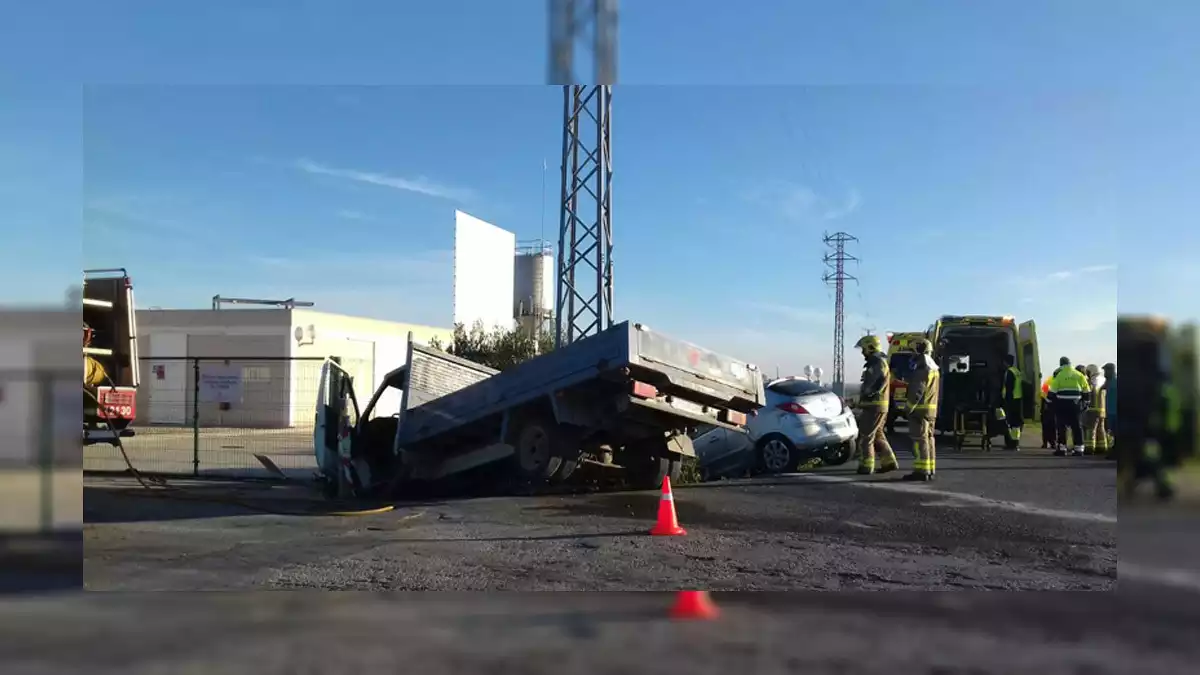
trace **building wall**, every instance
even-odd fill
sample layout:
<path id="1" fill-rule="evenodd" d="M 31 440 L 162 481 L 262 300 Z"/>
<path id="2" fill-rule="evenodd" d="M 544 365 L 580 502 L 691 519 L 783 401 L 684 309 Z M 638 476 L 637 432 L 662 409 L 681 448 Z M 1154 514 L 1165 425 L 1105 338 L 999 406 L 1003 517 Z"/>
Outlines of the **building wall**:
<path id="1" fill-rule="evenodd" d="M 191 425 L 196 383 L 195 366 L 188 359 L 201 358 L 200 370 L 224 367 L 240 368 L 242 377 L 242 399 L 230 402 L 226 410 L 218 403 L 200 403 L 199 422 L 202 426 L 279 427 L 289 425 L 291 401 L 289 386 L 292 364 L 288 363 L 290 311 L 281 309 L 257 310 L 137 310 L 139 350 L 143 357 L 138 402 L 140 424 Z"/>
<path id="2" fill-rule="evenodd" d="M 313 422 L 322 365 L 327 357 L 337 356 L 353 377 L 360 406 L 365 406 L 386 373 L 404 364 L 409 331 L 419 343 L 428 344 L 435 336 L 445 344 L 452 340 L 453 329 L 392 322 L 300 309 L 236 310 L 142 310 L 138 312 L 139 347 L 142 353 L 142 386 L 138 391 L 139 424 L 190 425 L 196 384 L 194 365 L 186 359 L 202 357 L 200 368 L 241 368 L 242 396 L 223 408 L 219 403 L 200 403 L 199 414 L 201 426 L 265 427 L 310 426 Z M 384 415 L 399 410 L 399 399 L 382 399 L 377 409 Z"/>
<path id="3" fill-rule="evenodd" d="M 403 365 L 406 359 L 408 335 L 411 331 L 419 344 L 428 344 L 435 338 L 448 345 L 453 337 L 453 329 L 363 318 L 309 310 L 293 309 L 292 344 L 290 354 L 294 357 L 341 357 L 343 365 L 354 378 L 356 395 L 361 406 L 365 406 L 387 373 Z M 296 362 L 298 367 L 292 374 L 292 390 L 296 395 L 293 423 L 298 424 L 311 417 L 319 383 L 319 366 Z M 384 416 L 399 411 L 399 396 L 388 394 L 379 401 L 376 410 Z"/>

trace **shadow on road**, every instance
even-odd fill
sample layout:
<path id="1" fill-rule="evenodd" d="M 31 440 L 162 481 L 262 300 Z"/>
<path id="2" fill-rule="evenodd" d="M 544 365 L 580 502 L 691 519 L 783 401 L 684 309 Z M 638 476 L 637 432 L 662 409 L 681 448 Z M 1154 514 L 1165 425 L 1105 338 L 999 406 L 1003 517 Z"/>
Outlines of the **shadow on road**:
<path id="1" fill-rule="evenodd" d="M 0 594 L 37 593 L 81 590 L 83 583 L 83 539 L 80 530 L 62 533 L 32 534 L 10 534 L 0 533 Z"/>
<path id="2" fill-rule="evenodd" d="M 649 525 L 646 529 L 614 531 L 594 533 L 579 533 L 552 535 L 500 537 L 460 538 L 430 538 L 426 539 L 406 538 L 392 541 L 395 543 L 420 543 L 475 542 L 524 542 L 621 538 L 626 537 L 648 537 Z"/>

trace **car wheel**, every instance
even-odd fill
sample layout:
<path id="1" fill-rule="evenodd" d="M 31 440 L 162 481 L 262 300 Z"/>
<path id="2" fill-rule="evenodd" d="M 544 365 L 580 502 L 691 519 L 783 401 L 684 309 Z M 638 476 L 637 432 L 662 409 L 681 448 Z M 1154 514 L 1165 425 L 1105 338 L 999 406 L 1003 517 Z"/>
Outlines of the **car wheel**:
<path id="1" fill-rule="evenodd" d="M 856 441 L 852 439 L 837 446 L 827 448 L 822 456 L 822 463 L 826 466 L 840 466 L 846 463 L 853 456 L 855 449 Z"/>
<path id="2" fill-rule="evenodd" d="M 758 466 L 760 472 L 770 474 L 790 473 L 796 470 L 800 462 L 799 453 L 792 442 L 782 435 L 772 434 L 761 439 L 756 446 L 757 450 Z"/>

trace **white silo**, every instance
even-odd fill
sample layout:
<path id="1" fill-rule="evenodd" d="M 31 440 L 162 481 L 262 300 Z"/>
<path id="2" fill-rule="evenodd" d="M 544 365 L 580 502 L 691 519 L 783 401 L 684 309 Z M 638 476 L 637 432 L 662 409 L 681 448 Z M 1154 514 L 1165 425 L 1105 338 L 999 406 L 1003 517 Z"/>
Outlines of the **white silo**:
<path id="1" fill-rule="evenodd" d="M 514 270 L 514 317 L 519 327 L 531 333 L 536 333 L 549 329 L 554 315 L 555 295 L 555 263 L 552 246 L 544 240 L 536 240 L 528 242 L 519 242 L 515 251 Z"/>

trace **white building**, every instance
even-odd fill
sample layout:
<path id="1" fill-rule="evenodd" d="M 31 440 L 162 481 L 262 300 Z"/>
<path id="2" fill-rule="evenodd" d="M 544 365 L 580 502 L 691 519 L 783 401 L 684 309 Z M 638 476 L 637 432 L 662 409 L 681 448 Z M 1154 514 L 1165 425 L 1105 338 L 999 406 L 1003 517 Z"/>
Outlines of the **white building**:
<path id="1" fill-rule="evenodd" d="M 416 341 L 427 344 L 435 337 L 449 345 L 452 329 L 360 318 L 297 308 L 265 309 L 169 310 L 155 309 L 137 310 L 139 352 L 141 356 L 141 385 L 138 392 L 138 424 L 189 425 L 197 412 L 201 426 L 277 428 L 312 425 L 323 358 L 338 357 L 354 378 L 359 405 L 364 407 L 385 374 L 405 363 L 408 334 L 412 332 Z M 398 401 L 380 401 L 380 411 L 400 405 Z"/>

